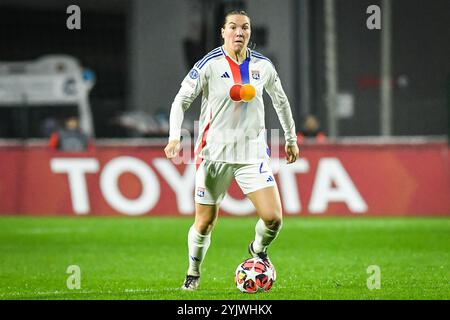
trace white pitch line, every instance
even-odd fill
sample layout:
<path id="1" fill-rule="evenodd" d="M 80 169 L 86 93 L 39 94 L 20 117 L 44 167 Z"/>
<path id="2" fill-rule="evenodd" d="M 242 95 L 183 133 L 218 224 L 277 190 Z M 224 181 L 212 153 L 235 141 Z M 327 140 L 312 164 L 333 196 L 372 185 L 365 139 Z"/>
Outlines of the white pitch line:
<path id="1" fill-rule="evenodd" d="M 55 290 L 57 291 L 50 291 L 44 292 L 40 291 L 36 292 L 18 292 L 0 293 L 0 297 L 12 297 L 42 295 L 60 295 L 83 294 L 115 294 L 138 293 L 152 293 L 172 291 L 173 293 L 179 289 L 173 289 L 167 288 L 169 289 L 124 289 L 123 291 L 105 290 L 107 291 L 89 290 L 81 290 L 61 291 Z"/>
<path id="2" fill-rule="evenodd" d="M 16 234 L 35 235 L 56 234 L 60 234 L 79 233 L 86 233 L 90 231 L 88 228 L 65 228 L 57 227 L 53 228 L 49 227 L 35 227 L 33 228 L 25 228 L 14 230 L 15 235 Z"/>

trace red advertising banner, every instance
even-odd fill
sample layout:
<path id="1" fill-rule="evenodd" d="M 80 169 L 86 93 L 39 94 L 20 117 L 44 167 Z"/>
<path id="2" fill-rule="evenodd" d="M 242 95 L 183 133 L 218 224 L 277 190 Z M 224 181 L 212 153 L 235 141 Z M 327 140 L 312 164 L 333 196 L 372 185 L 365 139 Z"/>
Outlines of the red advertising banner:
<path id="1" fill-rule="evenodd" d="M 194 164 L 176 164 L 165 158 L 162 147 L 139 146 L 135 147 L 101 146 L 90 152 L 82 153 L 65 153 L 53 151 L 43 147 L 12 147 L 2 146 L 0 150 L 0 214 L 49 215 L 192 215 L 194 211 Z M 450 191 L 449 148 L 446 143 L 426 143 L 422 144 L 356 145 L 331 144 L 302 146 L 301 158 L 294 163 L 287 165 L 284 159 L 284 151 L 280 150 L 280 158 L 272 158 L 271 163 L 280 192 L 285 215 L 390 215 L 450 215 Z M 240 216 L 254 214 L 253 206 L 244 196 L 234 181 L 221 205 L 222 214 Z"/>

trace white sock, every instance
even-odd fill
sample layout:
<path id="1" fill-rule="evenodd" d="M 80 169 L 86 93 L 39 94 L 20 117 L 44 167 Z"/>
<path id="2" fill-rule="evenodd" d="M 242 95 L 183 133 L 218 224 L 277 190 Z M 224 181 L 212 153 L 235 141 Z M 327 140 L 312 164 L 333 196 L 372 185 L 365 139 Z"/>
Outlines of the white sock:
<path id="1" fill-rule="evenodd" d="M 211 240 L 211 234 L 203 235 L 197 232 L 193 224 L 189 230 L 188 237 L 189 264 L 188 275 L 200 276 L 200 269 L 202 261 L 203 261 L 210 244 Z"/>
<path id="2" fill-rule="evenodd" d="M 281 228 L 281 224 L 274 229 L 273 230 L 268 228 L 267 227 L 262 219 L 259 219 L 255 227 L 255 239 L 253 243 L 253 248 L 254 252 L 258 253 L 261 252 L 265 252 L 272 241 L 276 239 Z"/>

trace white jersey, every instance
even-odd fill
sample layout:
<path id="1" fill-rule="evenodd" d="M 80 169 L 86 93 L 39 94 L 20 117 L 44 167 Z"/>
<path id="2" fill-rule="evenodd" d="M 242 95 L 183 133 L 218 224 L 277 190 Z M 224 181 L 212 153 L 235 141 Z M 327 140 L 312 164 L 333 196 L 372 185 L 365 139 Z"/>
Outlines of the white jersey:
<path id="1" fill-rule="evenodd" d="M 296 144 L 297 140 L 294 123 L 289 103 L 273 64 L 264 56 L 252 50 L 247 49 L 247 57 L 241 65 L 227 55 L 223 47 L 218 47 L 197 62 L 182 82 L 181 87 L 172 104 L 170 116 L 170 133 L 169 140 L 180 140 L 180 134 L 184 113 L 199 94 L 203 91 L 199 124 L 199 133 L 195 147 L 196 160 L 197 164 L 203 159 L 222 162 L 247 164 L 258 163 L 269 157 L 269 152 L 266 141 L 266 136 L 263 97 L 263 88 L 269 94 L 283 129 L 287 144 Z M 236 102 L 230 98 L 230 89 L 234 84 L 251 84 L 256 90 L 256 94 L 253 100 Z"/>

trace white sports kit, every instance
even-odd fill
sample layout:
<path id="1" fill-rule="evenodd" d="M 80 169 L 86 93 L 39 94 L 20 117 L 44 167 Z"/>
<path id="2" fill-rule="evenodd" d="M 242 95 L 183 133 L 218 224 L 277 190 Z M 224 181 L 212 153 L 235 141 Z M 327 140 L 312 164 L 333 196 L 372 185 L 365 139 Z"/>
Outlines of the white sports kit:
<path id="1" fill-rule="evenodd" d="M 276 184 L 268 162 L 270 153 L 266 141 L 263 95 L 263 89 L 269 94 L 283 129 L 286 143 L 290 145 L 297 143 L 294 123 L 289 103 L 277 73 L 270 60 L 255 51 L 248 49 L 246 58 L 243 63 L 239 64 L 225 52 L 224 47 L 218 47 L 197 62 L 182 82 L 181 87 L 172 104 L 170 116 L 170 131 L 169 140 L 180 140 L 181 130 L 184 114 L 199 93 L 203 91 L 199 124 L 199 134 L 195 147 L 196 175 L 195 202 L 203 204 L 219 204 L 226 192 L 233 176 L 245 194 Z M 230 90 L 236 84 L 252 87 L 257 93 L 249 99 L 240 91 L 244 99 L 234 99 Z M 239 96 L 239 87 L 236 94 Z"/>

